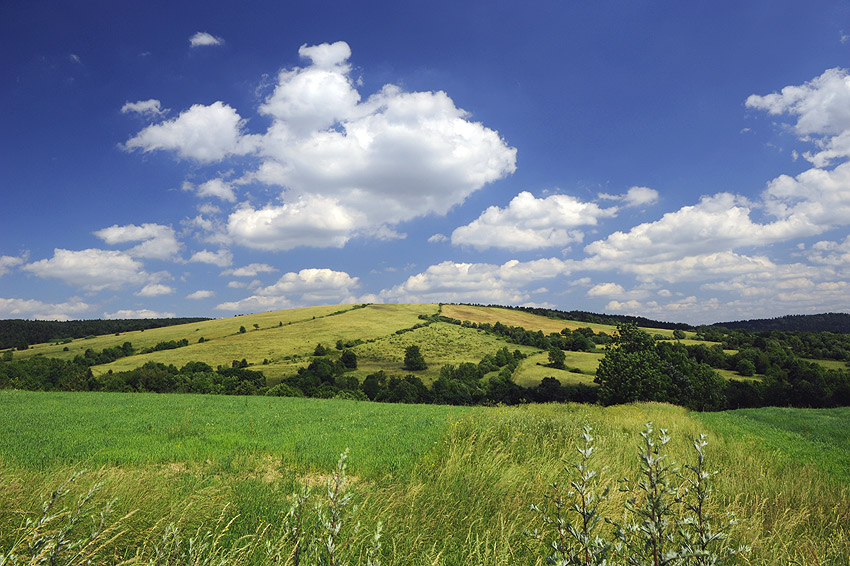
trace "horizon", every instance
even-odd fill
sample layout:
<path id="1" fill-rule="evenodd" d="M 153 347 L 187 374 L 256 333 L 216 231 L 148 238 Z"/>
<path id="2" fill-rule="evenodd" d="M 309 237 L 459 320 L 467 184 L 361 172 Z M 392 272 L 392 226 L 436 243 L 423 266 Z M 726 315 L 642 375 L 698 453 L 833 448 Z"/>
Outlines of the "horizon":
<path id="1" fill-rule="evenodd" d="M 324 304 L 440 302 L 518 305 L 699 324 L 850 311 L 850 6 L 839 1 L 723 3 L 706 7 L 666 3 L 643 7 L 620 1 L 583 6 L 540 1 L 516 8 L 479 1 L 467 3 L 331 5 L 320 14 L 307 6 L 186 2 L 169 8 L 167 16 L 152 7 L 96 2 L 72 7 L 41 1 L 0 5 L 0 98 L 7 109 L 0 118 L 0 180 L 5 198 L 0 219 L 0 319 L 73 320 L 228 316 Z"/>

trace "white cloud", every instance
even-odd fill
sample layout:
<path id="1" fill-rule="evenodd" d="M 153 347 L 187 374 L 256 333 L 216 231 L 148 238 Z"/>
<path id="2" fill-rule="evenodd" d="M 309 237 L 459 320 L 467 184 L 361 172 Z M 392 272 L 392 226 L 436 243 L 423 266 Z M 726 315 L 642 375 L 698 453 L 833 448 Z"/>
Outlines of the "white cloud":
<path id="1" fill-rule="evenodd" d="M 148 309 L 143 309 L 133 310 L 125 309 L 111 313 L 103 312 L 103 318 L 108 319 L 136 319 L 159 318 L 174 318 L 176 313 L 168 312 L 159 312 Z"/>
<path id="2" fill-rule="evenodd" d="M 537 285 L 541 281 L 570 273 L 571 263 L 554 258 L 524 262 L 512 260 L 500 265 L 481 263 L 458 263 L 447 261 L 428 267 L 424 272 L 411 276 L 403 283 L 392 288 L 381 291 L 379 295 L 382 301 L 397 302 L 471 302 L 509 304 L 522 304 L 529 301 L 531 291 L 524 289 L 531 284 Z"/>
<path id="3" fill-rule="evenodd" d="M 217 46 L 223 44 L 223 40 L 206 32 L 197 32 L 189 39 L 190 45 L 192 48 L 204 46 Z"/>
<path id="4" fill-rule="evenodd" d="M 624 194 L 616 194 L 600 193 L 598 196 L 600 199 L 622 201 L 626 207 L 639 207 L 654 204 L 658 201 L 659 195 L 657 191 L 648 187 L 638 186 L 633 186 Z"/>
<path id="5" fill-rule="evenodd" d="M 658 201 L 659 195 L 657 191 L 648 187 L 634 186 L 629 188 L 623 199 L 626 206 L 631 207 L 647 206 L 648 205 L 654 204 Z"/>
<path id="6" fill-rule="evenodd" d="M 144 271 L 142 263 L 134 259 L 124 252 L 95 249 L 74 251 L 56 248 L 53 258 L 40 260 L 25 265 L 21 268 L 41 278 L 57 278 L 70 285 L 93 291 L 108 289 L 116 290 L 126 284 L 138 285 L 145 282 L 150 276 Z"/>
<path id="7" fill-rule="evenodd" d="M 827 170 L 815 168 L 805 171 L 794 177 L 783 175 L 771 181 L 762 195 L 767 211 L 790 224 L 798 226 L 800 235 L 812 235 L 824 232 L 834 227 L 850 225 L 850 162 L 845 162 L 831 170 Z"/>
<path id="8" fill-rule="evenodd" d="M 812 226 L 799 218 L 790 217 L 768 224 L 757 224 L 750 219 L 751 205 L 746 199 L 729 193 L 721 193 L 708 197 L 703 197 L 697 205 L 683 207 L 677 211 L 664 214 L 659 220 L 634 226 L 629 232 L 614 232 L 604 239 L 596 241 L 585 247 L 585 251 L 593 257 L 589 262 L 599 268 L 669 261 L 747 246 L 757 246 L 812 234 Z"/>
<path id="9" fill-rule="evenodd" d="M 445 213 L 486 184 L 511 174 L 516 168 L 516 150 L 508 146 L 495 131 L 469 119 L 469 114 L 456 106 L 445 92 L 408 92 L 389 84 L 363 102 L 347 62 L 352 52 L 345 42 L 302 47 L 299 52 L 309 65 L 285 69 L 279 73 L 275 89 L 258 109 L 272 120 L 264 134 L 244 134 L 244 121 L 235 110 L 219 101 L 209 106 L 195 105 L 172 120 L 148 126 L 125 144 L 126 150 L 170 150 L 182 157 L 208 163 L 235 155 L 254 154 L 260 165 L 227 182 L 219 180 L 197 190 L 200 196 L 216 196 L 233 203 L 235 185 L 272 186 L 282 189 L 281 201 L 260 206 L 243 203 L 228 219 L 229 236 L 242 245 L 265 250 L 287 250 L 297 246 L 339 247 L 355 236 L 385 239 L 404 237 L 391 227 L 419 216 Z M 303 230 L 305 217 L 317 216 L 319 206 L 330 206 L 330 217 L 323 218 L 318 229 Z"/>
<path id="10" fill-rule="evenodd" d="M 254 312 L 301 305 L 328 304 L 357 302 L 357 298 L 352 295 L 353 290 L 359 287 L 359 279 L 343 272 L 326 269 L 310 268 L 284 274 L 275 284 L 257 289 L 254 295 L 238 301 L 219 304 L 216 309 L 245 312 Z"/>
<path id="11" fill-rule="evenodd" d="M 252 152 L 256 146 L 256 137 L 242 134 L 244 122 L 234 108 L 218 101 L 208 106 L 198 104 L 194 105 L 174 119 L 150 125 L 128 140 L 124 146 L 127 151 L 139 149 L 147 153 L 156 150 L 167 150 L 176 151 L 180 157 L 205 162 L 217 161 L 232 155 L 242 155 Z"/>
<path id="12" fill-rule="evenodd" d="M 176 290 L 172 287 L 158 283 L 149 283 L 134 295 L 145 297 L 152 297 L 173 294 Z"/>
<path id="13" fill-rule="evenodd" d="M 148 99 L 148 100 L 133 102 L 127 102 L 121 107 L 121 114 L 134 113 L 155 117 L 159 117 L 165 114 L 166 110 L 162 109 L 160 100 L 155 99 Z"/>
<path id="14" fill-rule="evenodd" d="M 492 205 L 470 224 L 456 228 L 452 234 L 452 244 L 457 245 L 470 245 L 480 250 L 496 247 L 517 251 L 522 251 L 556 246 L 563 247 L 570 243 L 582 241 L 584 234 L 577 226 L 596 225 L 599 218 L 615 216 L 616 208 L 603 209 L 594 203 L 587 203 L 567 195 L 555 195 L 538 199 L 525 190 L 513 198 L 505 209 Z"/>
<path id="15" fill-rule="evenodd" d="M 802 85 L 784 87 L 780 92 L 761 96 L 753 94 L 746 99 L 746 107 L 769 111 L 771 115 L 790 114 L 797 116 L 795 128 L 799 135 L 822 134 L 837 134 L 850 129 L 850 78 L 846 69 L 834 68 L 826 71 L 819 76 Z"/>
<path id="16" fill-rule="evenodd" d="M 186 296 L 187 299 L 194 300 L 200 300 L 210 298 L 215 296 L 215 292 L 211 290 L 198 290 Z"/>
<path id="17" fill-rule="evenodd" d="M 147 223 L 140 226 L 132 225 L 119 226 L 115 225 L 94 232 L 94 235 L 110 245 L 115 245 L 140 241 L 141 243 L 125 251 L 130 256 L 141 258 L 166 260 L 173 259 L 179 252 L 182 246 L 177 240 L 175 232 L 171 227 L 157 224 Z"/>
<path id="18" fill-rule="evenodd" d="M 261 209 L 255 209 L 248 205 L 244 205 L 231 214 L 228 220 L 227 231 L 236 243 L 252 248 L 274 251 L 291 249 L 300 246 L 329 247 L 343 247 L 357 228 L 365 226 L 365 219 L 360 215 L 351 212 L 334 199 L 317 196 L 304 196 L 291 203 L 286 203 L 279 206 L 269 205 Z"/>
<path id="19" fill-rule="evenodd" d="M 20 318 L 46 320 L 70 320 L 72 314 L 84 313 L 91 310 L 92 306 L 78 299 L 72 299 L 64 303 L 53 304 L 45 303 L 39 300 L 11 298 L 0 298 L 0 318 Z"/>
<path id="20" fill-rule="evenodd" d="M 6 275 L 14 269 L 24 264 L 27 260 L 23 257 L 11 256 L 7 256 L 3 255 L 5 256 L 0 256 L 0 276 Z"/>
<path id="21" fill-rule="evenodd" d="M 222 179 L 213 179 L 197 186 L 196 192 L 199 197 L 214 197 L 219 198 L 228 202 L 236 202 L 236 195 L 234 189 L 233 184 Z"/>
<path id="22" fill-rule="evenodd" d="M 622 285 L 616 283 L 607 283 L 601 283 L 594 286 L 586 292 L 589 297 L 607 297 L 618 296 L 620 297 L 625 296 L 626 292 Z"/>
<path id="23" fill-rule="evenodd" d="M 251 277 L 255 277 L 260 273 L 269 273 L 278 271 L 279 270 L 270 265 L 262 263 L 254 263 L 238 268 L 225 270 L 220 274 L 223 276 Z"/>
<path id="24" fill-rule="evenodd" d="M 441 243 L 449 240 L 449 238 L 443 234 L 439 233 L 438 233 L 429 237 L 427 241 L 430 243 Z"/>
<path id="25" fill-rule="evenodd" d="M 220 249 L 215 252 L 211 252 L 205 249 L 204 250 L 194 253 L 189 260 L 189 262 L 204 263 L 215 265 L 219 267 L 226 267 L 232 264 L 233 255 L 228 249 Z"/>

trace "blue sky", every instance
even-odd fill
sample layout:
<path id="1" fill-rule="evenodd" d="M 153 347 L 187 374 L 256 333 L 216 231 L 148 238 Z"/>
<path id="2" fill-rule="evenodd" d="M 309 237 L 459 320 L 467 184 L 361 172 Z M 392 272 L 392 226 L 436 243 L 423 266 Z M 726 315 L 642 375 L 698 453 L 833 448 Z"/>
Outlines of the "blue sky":
<path id="1" fill-rule="evenodd" d="M 353 302 L 466 302 L 547 306 L 697 323 L 809 313 L 850 311 L 850 9 L 846 2 L 393 2 L 300 4 L 279 2 L 11 2 L 0 3 L 0 318 L 126 318 L 152 316 L 223 316 L 318 304 Z"/>

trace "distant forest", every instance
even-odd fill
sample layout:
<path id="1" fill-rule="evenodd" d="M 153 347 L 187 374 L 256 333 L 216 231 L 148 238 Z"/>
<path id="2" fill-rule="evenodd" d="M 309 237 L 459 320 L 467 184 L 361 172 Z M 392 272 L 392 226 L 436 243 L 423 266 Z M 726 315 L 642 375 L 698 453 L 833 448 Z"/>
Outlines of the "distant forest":
<path id="1" fill-rule="evenodd" d="M 566 320 L 594 324 L 599 324 L 615 326 L 619 324 L 634 324 L 638 326 L 674 330 L 697 330 L 694 326 L 684 323 L 678 323 L 658 321 L 638 316 L 620 315 L 598 314 L 579 310 L 563 311 L 549 308 L 514 306 L 469 304 L 472 306 L 481 306 L 510 309 L 560 320 Z"/>
<path id="2" fill-rule="evenodd" d="M 757 319 L 716 323 L 706 326 L 725 328 L 732 330 L 745 330 L 754 332 L 767 331 L 811 332 L 830 332 L 846 334 L 850 333 L 850 313 L 823 313 L 811 315 L 790 315 L 769 319 Z M 557 319 L 607 325 L 632 324 L 643 327 L 676 330 L 676 329 L 696 331 L 703 326 L 695 326 L 684 323 L 675 323 L 654 320 L 638 316 L 599 314 L 583 311 L 563 311 L 548 308 L 473 304 L 470 306 L 483 306 L 510 309 Z"/>
<path id="3" fill-rule="evenodd" d="M 210 318 L 196 317 L 192 318 L 175 318 L 92 320 L 51 321 L 14 319 L 10 320 L 0 320 L 0 349 L 15 348 L 24 349 L 30 345 L 34 344 L 108 334 L 150 329 L 209 320 Z"/>
<path id="4" fill-rule="evenodd" d="M 762 331 L 790 331 L 813 332 L 829 332 L 846 334 L 850 332 L 850 314 L 844 313 L 825 313 L 812 315 L 790 315 L 769 319 L 758 319 L 741 321 L 717 323 L 711 326 L 722 327 L 735 330 Z"/>

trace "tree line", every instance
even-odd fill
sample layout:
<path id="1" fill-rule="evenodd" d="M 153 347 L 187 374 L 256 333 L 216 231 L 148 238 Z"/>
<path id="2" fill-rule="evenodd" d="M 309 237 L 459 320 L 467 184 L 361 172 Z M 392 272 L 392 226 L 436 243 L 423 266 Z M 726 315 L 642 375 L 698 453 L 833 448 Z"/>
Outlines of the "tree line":
<path id="1" fill-rule="evenodd" d="M 193 317 L 187 318 L 127 319 L 103 320 L 82 320 L 60 321 L 25 320 L 16 319 L 0 320 L 0 349 L 14 348 L 22 350 L 33 344 L 52 342 L 69 342 L 74 339 L 149 329 L 212 320 L 208 318 Z"/>

